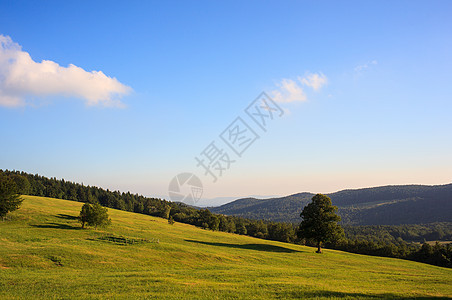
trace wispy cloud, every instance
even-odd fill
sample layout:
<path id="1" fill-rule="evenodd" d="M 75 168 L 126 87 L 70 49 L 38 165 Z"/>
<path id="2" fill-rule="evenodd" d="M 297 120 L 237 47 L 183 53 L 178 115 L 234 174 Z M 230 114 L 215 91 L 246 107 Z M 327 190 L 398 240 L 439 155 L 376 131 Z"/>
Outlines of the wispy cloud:
<path id="1" fill-rule="evenodd" d="M 324 74 L 320 73 L 307 73 L 304 77 L 298 76 L 297 80 L 289 79 L 283 79 L 279 82 L 276 83 L 277 89 L 273 90 L 271 94 L 274 100 L 281 103 L 294 102 L 298 102 L 308 100 L 303 86 L 311 88 L 316 91 L 320 90 L 323 86 L 327 84 L 328 80 Z"/>
<path id="2" fill-rule="evenodd" d="M 299 77 L 298 78 L 299 81 L 306 86 L 313 88 L 315 91 L 320 90 L 326 83 L 327 85 L 327 77 L 322 73 L 314 73 L 312 74 L 308 74 L 304 77 L 303 78 Z"/>
<path id="3" fill-rule="evenodd" d="M 375 60 L 371 60 L 373 61 L 370 61 L 364 64 L 360 65 L 359 65 L 354 68 L 355 72 L 360 72 L 368 68 L 372 65 L 377 65 L 377 61 Z"/>
<path id="4" fill-rule="evenodd" d="M 276 84 L 278 88 L 272 92 L 273 99 L 278 102 L 287 102 L 306 101 L 306 95 L 304 91 L 300 85 L 296 81 L 289 79 L 283 79 L 278 83 Z"/>
<path id="5" fill-rule="evenodd" d="M 27 104 L 27 99 L 36 99 L 52 96 L 56 96 L 73 97 L 81 99 L 89 106 L 114 106 L 119 107 L 123 106 L 120 100 L 121 97 L 131 92 L 131 88 L 121 83 L 115 78 L 107 76 L 101 71 L 94 71 L 88 72 L 81 68 L 71 64 L 67 67 L 63 67 L 53 61 L 47 60 L 40 62 L 33 61 L 29 54 L 22 50 L 21 46 L 13 41 L 9 36 L 0 35 L 0 105 L 12 107 L 23 106 Z"/>

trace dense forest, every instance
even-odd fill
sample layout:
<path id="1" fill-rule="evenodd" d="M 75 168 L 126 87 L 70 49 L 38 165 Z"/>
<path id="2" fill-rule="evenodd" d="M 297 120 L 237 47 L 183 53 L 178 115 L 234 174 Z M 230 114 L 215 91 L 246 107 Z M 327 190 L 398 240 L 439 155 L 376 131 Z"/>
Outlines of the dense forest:
<path id="1" fill-rule="evenodd" d="M 145 197 L 141 195 L 107 190 L 101 188 L 88 186 L 54 178 L 49 178 L 17 171 L 0 170 L 0 176 L 7 176 L 12 178 L 16 184 L 19 194 L 49 197 L 84 202 L 94 203 L 98 202 L 102 205 L 107 207 L 155 216 L 184 223 L 195 225 L 202 228 L 252 236 L 259 238 L 294 243 L 312 245 L 311 241 L 301 240 L 297 237 L 297 225 L 293 223 L 288 223 L 258 220 L 212 213 L 209 209 L 199 209 L 180 203 L 168 201 L 162 199 Z M 392 226 L 345 226 L 346 237 L 334 243 L 328 243 L 326 247 L 357 253 L 400 258 L 414 260 L 447 267 L 452 267 L 452 245 L 436 243 L 432 246 L 425 242 L 420 247 L 420 242 L 431 240 L 450 239 L 452 235 L 451 223 L 438 223 L 437 224 Z M 300 212 L 302 207 L 298 207 Z"/>
<path id="2" fill-rule="evenodd" d="M 376 242 L 383 241 L 389 243 L 411 242 L 416 243 L 423 243 L 427 241 L 452 241 L 452 222 L 441 222 L 443 223 L 435 222 L 437 223 L 421 224 L 397 225 L 364 225 L 366 226 L 348 225 L 343 226 L 347 238 L 364 240 Z"/>
<path id="3" fill-rule="evenodd" d="M 338 206 L 338 213 L 342 219 L 341 225 L 390 225 L 413 224 L 422 224 L 436 222 L 451 222 L 452 200 L 452 184 L 435 186 L 413 185 L 388 186 L 351 190 L 345 190 L 334 193 L 328 194 L 334 205 Z M 290 196 L 268 199 L 243 198 L 217 207 L 210 208 L 212 212 L 222 214 L 239 216 L 252 219 L 260 219 L 279 222 L 291 222 L 298 223 L 301 209 L 310 202 L 314 194 L 310 193 L 299 193 Z"/>

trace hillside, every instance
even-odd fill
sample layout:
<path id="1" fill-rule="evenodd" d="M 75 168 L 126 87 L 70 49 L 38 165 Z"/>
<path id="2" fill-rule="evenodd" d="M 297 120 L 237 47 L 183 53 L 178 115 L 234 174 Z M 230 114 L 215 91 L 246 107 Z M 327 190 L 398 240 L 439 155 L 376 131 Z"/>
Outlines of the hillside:
<path id="1" fill-rule="evenodd" d="M 26 196 L 22 208 L 10 215 L 10 220 L 0 223 L 0 299 L 23 299 L 56 298 L 74 299 L 117 298 L 163 298 L 167 299 L 200 298 L 206 299 L 227 298 L 259 299 L 266 298 L 360 298 L 364 299 L 422 297 L 432 298 L 452 296 L 452 270 L 404 260 L 359 255 L 330 250 L 321 255 L 315 253 L 313 248 L 200 229 L 193 226 L 179 223 L 170 226 L 165 219 L 134 213 L 109 209 L 113 223 L 110 228 L 103 230 L 81 230 L 75 218 L 83 203 L 64 200 L 30 196 Z"/>
<path id="2" fill-rule="evenodd" d="M 338 213 L 342 218 L 342 223 L 349 225 L 384 225 L 417 224 L 436 222 L 452 222 L 452 184 L 446 185 L 429 186 L 417 185 L 388 186 L 351 190 L 344 190 L 327 195 L 332 199 L 333 204 L 339 207 Z M 300 213 L 303 208 L 311 199 L 314 194 L 310 193 L 300 193 L 284 197 L 260 200 L 252 198 L 240 199 L 218 207 L 209 208 L 213 212 L 228 215 L 233 215 L 256 219 L 262 219 L 281 222 L 300 222 Z"/>

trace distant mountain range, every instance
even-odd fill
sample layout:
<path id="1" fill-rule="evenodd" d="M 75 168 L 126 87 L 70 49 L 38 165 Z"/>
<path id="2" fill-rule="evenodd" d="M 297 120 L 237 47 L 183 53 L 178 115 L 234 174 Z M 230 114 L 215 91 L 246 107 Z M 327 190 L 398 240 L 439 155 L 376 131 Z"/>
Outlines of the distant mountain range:
<path id="1" fill-rule="evenodd" d="M 197 207 L 205 207 L 218 206 L 223 205 L 232 201 L 236 200 L 238 197 L 218 197 L 214 198 L 202 198 L 194 205 Z M 278 197 L 280 195 L 268 195 L 270 196 L 264 195 L 266 196 L 260 195 L 249 195 L 249 197 L 257 198 L 262 199 L 266 199 Z M 165 197 L 161 198 L 164 199 Z"/>
<path id="2" fill-rule="evenodd" d="M 418 224 L 437 222 L 452 222 L 452 184 L 431 186 L 421 185 L 409 185 L 387 186 L 349 190 L 345 190 L 333 193 L 327 195 L 331 198 L 334 205 L 338 206 L 338 213 L 342 218 L 342 223 L 349 225 L 385 225 Z M 310 193 L 299 193 L 290 196 L 267 199 L 244 198 L 216 207 L 209 208 L 212 212 L 227 215 L 232 215 L 255 219 L 261 219 L 273 221 L 300 223 L 300 213 L 305 205 L 310 202 L 314 194 Z"/>

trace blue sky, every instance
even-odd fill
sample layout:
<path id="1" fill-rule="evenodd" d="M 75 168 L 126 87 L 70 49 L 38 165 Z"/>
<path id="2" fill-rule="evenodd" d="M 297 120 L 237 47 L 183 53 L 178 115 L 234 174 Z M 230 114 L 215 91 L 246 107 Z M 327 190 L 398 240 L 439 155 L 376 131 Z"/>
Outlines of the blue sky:
<path id="1" fill-rule="evenodd" d="M 3 37 L 0 76 L 0 169 L 13 169 L 151 196 L 167 196 L 168 182 L 180 172 L 193 172 L 203 181 L 205 198 L 257 195 L 284 195 L 305 191 L 325 193 L 342 189 L 392 184 L 440 184 L 452 182 L 452 91 L 452 3 L 448 1 L 218 1 L 161 1 L 157 2 L 73 1 L 0 1 L 0 33 Z M 266 132 L 258 132 L 260 138 L 240 157 L 230 156 L 236 160 L 215 183 L 196 164 L 195 158 L 214 140 L 227 152 L 218 135 L 239 115 L 253 127 L 243 110 L 263 91 L 267 92 L 286 113 L 273 121 Z"/>

